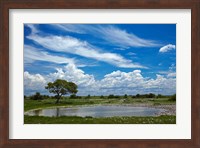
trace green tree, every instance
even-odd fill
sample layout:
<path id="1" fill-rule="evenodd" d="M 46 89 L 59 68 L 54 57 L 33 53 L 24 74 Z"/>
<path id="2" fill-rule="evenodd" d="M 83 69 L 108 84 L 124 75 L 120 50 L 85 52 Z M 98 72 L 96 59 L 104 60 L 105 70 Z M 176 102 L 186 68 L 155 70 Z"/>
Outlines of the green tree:
<path id="1" fill-rule="evenodd" d="M 136 98 L 140 98 L 140 94 L 136 94 Z"/>
<path id="2" fill-rule="evenodd" d="M 156 95 L 152 93 L 149 93 L 148 96 L 148 98 L 155 98 Z"/>
<path id="3" fill-rule="evenodd" d="M 124 98 L 128 98 L 127 93 L 126 95 L 125 93 Z"/>
<path id="4" fill-rule="evenodd" d="M 71 82 L 67 82 L 66 80 L 58 79 L 53 82 L 49 82 L 45 88 L 45 89 L 49 90 L 50 93 L 56 94 L 55 97 L 57 100 L 56 99 L 56 104 L 60 102 L 59 101 L 63 95 L 70 94 L 75 94 L 79 91 L 77 90 L 78 86 L 75 83 Z"/>

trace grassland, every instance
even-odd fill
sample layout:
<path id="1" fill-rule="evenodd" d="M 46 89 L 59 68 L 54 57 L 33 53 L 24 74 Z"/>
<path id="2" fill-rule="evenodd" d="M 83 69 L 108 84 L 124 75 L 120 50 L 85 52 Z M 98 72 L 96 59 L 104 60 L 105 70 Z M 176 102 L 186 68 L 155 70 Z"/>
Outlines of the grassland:
<path id="1" fill-rule="evenodd" d="M 133 98 L 129 97 L 125 98 L 121 97 L 122 98 L 103 98 L 96 96 L 91 96 L 90 98 L 84 97 L 76 99 L 70 99 L 69 97 L 65 97 L 61 100 L 59 104 L 55 104 L 55 100 L 53 99 L 36 100 L 26 99 L 24 101 L 24 110 L 25 112 L 29 110 L 53 107 L 57 107 L 62 106 L 67 107 L 71 106 L 94 105 L 115 105 L 113 104 L 122 105 L 131 105 L 138 106 L 142 105 L 153 106 L 157 107 L 164 105 L 173 105 L 177 102 L 173 101 L 170 101 L 169 98 Z M 176 116 L 172 115 L 161 115 L 163 116 L 151 117 L 111 117 L 101 118 L 83 117 L 71 116 L 53 117 L 31 116 L 24 116 L 24 123 L 27 124 L 122 124 L 120 123 L 127 124 L 172 124 L 176 123 Z"/>
<path id="2" fill-rule="evenodd" d="M 172 124 L 176 123 L 176 116 L 162 115 L 158 117 L 107 117 L 101 118 L 83 117 L 72 116 L 66 117 L 67 116 L 55 117 L 51 117 L 33 116 L 25 116 L 25 123 L 28 124 L 67 124 L 65 123 L 72 124 Z"/>

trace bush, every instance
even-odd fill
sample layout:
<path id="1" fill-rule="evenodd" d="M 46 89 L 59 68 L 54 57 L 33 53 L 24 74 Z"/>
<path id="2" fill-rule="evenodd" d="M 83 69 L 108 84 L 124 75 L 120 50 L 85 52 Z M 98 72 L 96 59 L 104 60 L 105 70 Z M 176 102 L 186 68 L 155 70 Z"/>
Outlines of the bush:
<path id="1" fill-rule="evenodd" d="M 132 98 L 136 98 L 137 97 L 133 95 Z"/>
<path id="2" fill-rule="evenodd" d="M 81 96 L 77 96 L 74 94 L 72 94 L 72 96 L 71 94 L 69 98 L 72 99 L 81 99 L 82 97 Z"/>
<path id="3" fill-rule="evenodd" d="M 126 95 L 125 93 L 124 98 L 128 98 L 127 93 Z"/>
<path id="4" fill-rule="evenodd" d="M 116 97 L 112 94 L 108 96 L 108 98 L 112 98 Z"/>
<path id="5" fill-rule="evenodd" d="M 45 95 L 41 96 L 43 99 L 49 99 L 50 98 L 49 95 Z"/>
<path id="6" fill-rule="evenodd" d="M 171 101 L 176 101 L 176 94 L 175 94 L 171 96 L 168 100 Z"/>
<path id="7" fill-rule="evenodd" d="M 140 94 L 138 94 L 137 93 L 136 98 L 140 98 Z"/>
<path id="8" fill-rule="evenodd" d="M 155 98 L 157 96 L 155 94 L 151 93 L 150 92 L 147 96 L 147 98 Z"/>
<path id="9" fill-rule="evenodd" d="M 43 99 L 42 96 L 42 94 L 41 96 L 39 92 L 36 92 L 36 94 L 30 97 L 30 99 L 35 100 L 42 100 Z"/>
<path id="10" fill-rule="evenodd" d="M 90 93 L 89 95 L 84 98 L 86 99 L 90 99 L 91 98 Z"/>
<path id="11" fill-rule="evenodd" d="M 70 94 L 70 99 L 73 99 L 77 97 L 75 96 L 77 95 L 73 94 L 71 96 Z"/>
<path id="12" fill-rule="evenodd" d="M 104 98 L 103 94 L 102 96 L 101 94 L 100 98 Z"/>

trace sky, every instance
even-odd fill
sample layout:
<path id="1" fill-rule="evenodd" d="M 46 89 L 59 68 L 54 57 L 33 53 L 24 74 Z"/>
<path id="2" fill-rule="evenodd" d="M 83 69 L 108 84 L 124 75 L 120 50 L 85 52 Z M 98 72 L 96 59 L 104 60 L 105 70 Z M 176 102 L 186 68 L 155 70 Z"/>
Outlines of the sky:
<path id="1" fill-rule="evenodd" d="M 118 95 L 122 95 L 126 94 L 130 95 L 150 93 L 169 95 L 176 93 L 176 24 L 24 24 L 24 95 L 31 95 L 37 92 L 50 95 L 45 88 L 48 82 L 52 82 L 58 79 L 63 79 L 78 84 L 78 91 L 77 95 L 107 95 L 111 94 Z"/>

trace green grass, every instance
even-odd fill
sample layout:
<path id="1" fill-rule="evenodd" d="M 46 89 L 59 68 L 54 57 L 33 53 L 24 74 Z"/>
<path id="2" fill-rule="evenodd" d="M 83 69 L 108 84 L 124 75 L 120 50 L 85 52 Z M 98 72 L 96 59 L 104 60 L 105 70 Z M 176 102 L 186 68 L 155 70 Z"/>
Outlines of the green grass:
<path id="1" fill-rule="evenodd" d="M 85 117 L 70 116 L 52 117 L 33 116 L 25 116 L 24 121 L 25 124 L 175 124 L 176 122 L 176 116 L 171 116 L 161 115 L 163 116 L 155 117 L 107 117 L 99 118 Z"/>
<path id="2" fill-rule="evenodd" d="M 54 99 L 36 100 L 25 99 L 24 102 L 24 111 L 27 111 L 33 109 L 50 107 L 63 106 L 68 106 L 83 105 L 87 105 L 104 104 L 117 104 L 119 105 L 128 104 L 132 105 L 131 104 L 135 105 L 140 104 L 159 105 L 173 104 L 177 103 L 175 101 L 171 101 L 167 100 L 170 98 L 160 98 L 156 99 L 142 98 L 130 98 L 130 97 L 125 99 L 121 98 L 116 98 L 112 99 L 102 98 L 95 96 L 96 97 L 92 97 L 89 99 L 81 98 L 83 99 L 70 99 L 66 97 L 61 100 L 59 104 L 55 104 L 55 100 Z"/>

